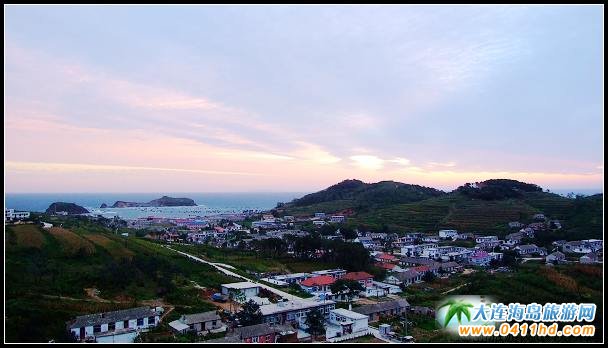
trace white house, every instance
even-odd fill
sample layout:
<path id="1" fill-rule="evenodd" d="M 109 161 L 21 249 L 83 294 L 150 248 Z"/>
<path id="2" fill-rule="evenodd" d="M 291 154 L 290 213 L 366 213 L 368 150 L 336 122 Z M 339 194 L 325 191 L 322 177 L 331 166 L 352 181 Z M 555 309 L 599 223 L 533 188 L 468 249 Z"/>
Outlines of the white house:
<path id="1" fill-rule="evenodd" d="M 330 221 L 333 223 L 341 223 L 345 221 L 345 216 L 341 215 L 333 215 L 332 217 L 331 215 Z"/>
<path id="2" fill-rule="evenodd" d="M 196 314 L 183 315 L 177 320 L 170 322 L 169 325 L 172 329 L 179 333 L 185 333 L 192 331 L 202 335 L 209 333 L 214 333 L 226 331 L 227 327 L 223 324 L 219 315 L 218 315 L 215 310 Z"/>
<path id="3" fill-rule="evenodd" d="M 41 222 L 43 228 L 45 229 L 49 229 L 53 227 L 53 224 L 45 222 Z"/>
<path id="4" fill-rule="evenodd" d="M 26 219 L 30 217 L 30 212 L 26 211 L 16 211 L 13 209 L 5 209 L 5 220 L 9 221 L 12 220 L 19 220 Z"/>
<path id="5" fill-rule="evenodd" d="M 565 261 L 565 255 L 562 253 L 558 251 L 556 251 L 546 256 L 546 260 L 545 258 L 546 263 L 561 262 Z"/>
<path id="6" fill-rule="evenodd" d="M 477 244 L 478 243 L 485 243 L 495 241 L 499 240 L 497 236 L 477 236 L 475 240 Z"/>
<path id="7" fill-rule="evenodd" d="M 436 248 L 438 244 L 434 243 L 424 243 L 426 244 L 411 245 L 407 245 L 401 248 L 401 254 L 405 256 L 419 256 L 423 253 L 425 249 L 432 248 Z"/>
<path id="8" fill-rule="evenodd" d="M 335 338 L 347 336 L 349 338 L 353 338 L 365 335 L 368 333 L 368 317 L 369 316 L 341 308 L 337 308 L 330 311 L 329 319 L 328 319 L 326 327 L 326 339 L 330 341 Z"/>
<path id="9" fill-rule="evenodd" d="M 153 309 L 147 306 L 130 309 L 79 316 L 67 323 L 68 330 L 73 334 L 76 339 L 80 341 L 113 342 L 132 342 L 140 330 L 146 330 L 157 325 L 159 321 L 160 315 L 163 311 L 162 307 L 157 307 Z"/>
<path id="10" fill-rule="evenodd" d="M 440 238 L 445 239 L 451 239 L 456 238 L 458 234 L 457 230 L 440 230 L 438 233 Z"/>
<path id="11" fill-rule="evenodd" d="M 260 286 L 254 283 L 250 282 L 236 282 L 238 283 L 221 284 L 221 293 L 224 295 L 228 295 L 231 293 L 237 293 L 241 292 L 243 294 L 243 298 L 235 298 L 235 300 L 240 301 L 246 302 L 259 294 Z"/>
<path id="12" fill-rule="evenodd" d="M 581 262 L 579 263 L 587 264 L 594 263 L 598 261 L 598 258 L 596 254 L 594 253 L 589 253 L 585 255 L 580 257 L 579 261 Z"/>

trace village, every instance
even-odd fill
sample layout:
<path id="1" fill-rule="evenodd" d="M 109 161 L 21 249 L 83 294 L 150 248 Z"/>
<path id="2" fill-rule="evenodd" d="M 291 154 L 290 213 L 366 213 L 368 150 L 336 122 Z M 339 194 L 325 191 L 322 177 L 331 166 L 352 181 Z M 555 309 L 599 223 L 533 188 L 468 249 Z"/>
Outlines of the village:
<path id="1" fill-rule="evenodd" d="M 534 242 L 536 232 L 561 228 L 559 221 L 547 219 L 542 213 L 531 216 L 532 222 L 525 224 L 514 221 L 508 224 L 513 231 L 502 238 L 450 229 L 439 230 L 436 234 L 412 232 L 403 234 L 352 230 L 345 226 L 346 216 L 317 213 L 307 218 L 264 214 L 252 221 L 153 218 L 122 221 L 132 233 L 154 241 L 197 262 L 209 263 L 220 272 L 243 280 L 239 282 L 222 284 L 220 289 L 206 289 L 202 296 L 218 308 L 213 311 L 183 314 L 164 325 L 174 335 L 195 335 L 205 342 L 297 342 L 318 341 L 335 342 L 356 340 L 361 337 L 369 337 L 377 342 L 414 342 L 415 337 L 407 333 L 411 323 L 407 315 L 423 315 L 433 320 L 434 308 L 409 303 L 405 291 L 408 287 L 473 272 L 510 272 L 513 263 L 532 261 L 543 262 L 549 267 L 557 264 L 602 262 L 603 241 L 595 239 L 572 241 L 558 240 L 551 243 L 551 248 L 537 246 Z M 337 240 L 362 246 L 380 273 L 371 274 L 362 269 L 350 270 L 339 268 L 292 273 L 265 272 L 237 272 L 239 266 L 212 262 L 183 251 L 180 247 L 201 245 L 226 250 L 258 250 L 261 241 L 283 240 L 287 255 L 295 255 L 297 240 L 311 235 L 326 240 Z M 76 341 L 101 342 L 137 342 L 143 332 L 159 330 L 163 321 L 165 308 L 146 306 L 117 311 L 78 316 L 66 324 Z M 5 220 L 16 223 L 29 219 L 29 213 L 5 209 Z M 312 250 L 310 258 L 322 257 L 326 251 L 321 248 Z M 117 221 L 89 215 L 89 219 L 110 224 Z M 51 228 L 53 224 L 42 222 L 44 228 Z"/>

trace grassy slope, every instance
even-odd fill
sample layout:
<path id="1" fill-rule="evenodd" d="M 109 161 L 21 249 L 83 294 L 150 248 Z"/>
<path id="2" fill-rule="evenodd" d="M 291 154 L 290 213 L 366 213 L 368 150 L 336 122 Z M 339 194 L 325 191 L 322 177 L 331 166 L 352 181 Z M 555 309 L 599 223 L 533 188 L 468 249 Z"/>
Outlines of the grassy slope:
<path id="1" fill-rule="evenodd" d="M 219 284 L 236 280 L 217 272 L 209 266 L 193 263 L 187 259 L 146 240 L 132 238 L 128 239 L 104 232 L 102 227 L 80 223 L 68 230 L 86 240 L 95 240 L 92 254 L 88 249 L 78 252 L 69 241 L 55 238 L 51 233 L 34 226 L 7 226 L 5 238 L 6 244 L 5 274 L 6 278 L 6 340 L 13 342 L 45 342 L 51 339 L 64 340 L 65 322 L 77 315 L 134 306 L 140 301 L 161 298 L 168 304 L 187 306 L 193 311 L 214 309 L 208 303 L 201 300 L 198 290 L 193 287 L 192 280 L 202 286 L 218 288 Z M 98 288 L 102 298 L 114 301 L 114 303 L 96 303 L 87 298 L 83 288 Z M 65 296 L 73 299 L 56 299 L 51 296 Z M 36 237 L 28 238 L 19 234 L 30 234 Z M 42 243 L 38 240 L 41 234 L 43 238 Z"/>
<path id="2" fill-rule="evenodd" d="M 568 199 L 552 193 L 527 193 L 524 198 L 488 201 L 468 198 L 457 193 L 413 203 L 401 204 L 360 212 L 350 219 L 349 224 L 354 225 L 364 225 L 370 228 L 380 229 L 383 224 L 396 231 L 408 231 L 435 232 L 439 229 L 446 228 L 451 228 L 467 232 L 477 232 L 483 234 L 495 234 L 502 236 L 510 232 L 507 225 L 511 221 L 531 222 L 532 215 L 541 212 L 553 219 L 558 219 L 562 222 L 563 230 L 559 232 L 560 237 L 567 239 L 602 238 L 602 196 L 593 196 L 580 199 Z"/>

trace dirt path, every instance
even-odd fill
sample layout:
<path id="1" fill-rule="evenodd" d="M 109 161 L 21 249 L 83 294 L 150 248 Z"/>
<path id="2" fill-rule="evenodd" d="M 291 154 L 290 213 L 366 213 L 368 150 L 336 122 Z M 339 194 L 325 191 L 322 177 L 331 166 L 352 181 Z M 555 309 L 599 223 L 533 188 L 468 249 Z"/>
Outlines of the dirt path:
<path id="1" fill-rule="evenodd" d="M 470 284 L 471 283 L 467 283 L 463 284 L 449 290 L 443 292 L 442 295 L 444 295 L 461 288 L 465 286 Z"/>

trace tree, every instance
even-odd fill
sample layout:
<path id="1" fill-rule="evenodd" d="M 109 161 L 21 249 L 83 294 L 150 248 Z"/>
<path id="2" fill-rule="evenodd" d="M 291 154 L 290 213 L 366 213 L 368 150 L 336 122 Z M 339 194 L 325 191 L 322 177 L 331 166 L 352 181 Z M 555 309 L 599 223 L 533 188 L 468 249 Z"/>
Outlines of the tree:
<path id="1" fill-rule="evenodd" d="M 305 323 L 307 327 L 305 331 L 310 334 L 314 337 L 315 336 L 321 335 L 325 333 L 325 328 L 324 324 L 325 320 L 323 313 L 318 309 L 314 309 L 309 312 L 306 315 Z"/>
<path id="2" fill-rule="evenodd" d="M 330 286 L 331 292 L 334 294 L 345 295 L 349 304 L 351 303 L 354 296 L 359 292 L 366 289 L 357 281 L 348 279 L 338 279 Z"/>
<path id="3" fill-rule="evenodd" d="M 346 226 L 342 226 L 341 228 L 340 226 L 340 232 L 346 241 L 347 240 L 354 239 L 357 237 L 357 233 L 351 228 Z"/>
<path id="4" fill-rule="evenodd" d="M 436 277 L 434 273 L 430 271 L 428 271 L 423 275 L 422 280 L 426 282 L 432 282 Z"/>
<path id="5" fill-rule="evenodd" d="M 247 301 L 249 302 L 244 303 L 241 309 L 237 314 L 237 318 L 240 324 L 244 326 L 248 326 L 252 325 L 261 324 L 263 320 L 263 317 L 258 305 L 252 300 Z"/>

